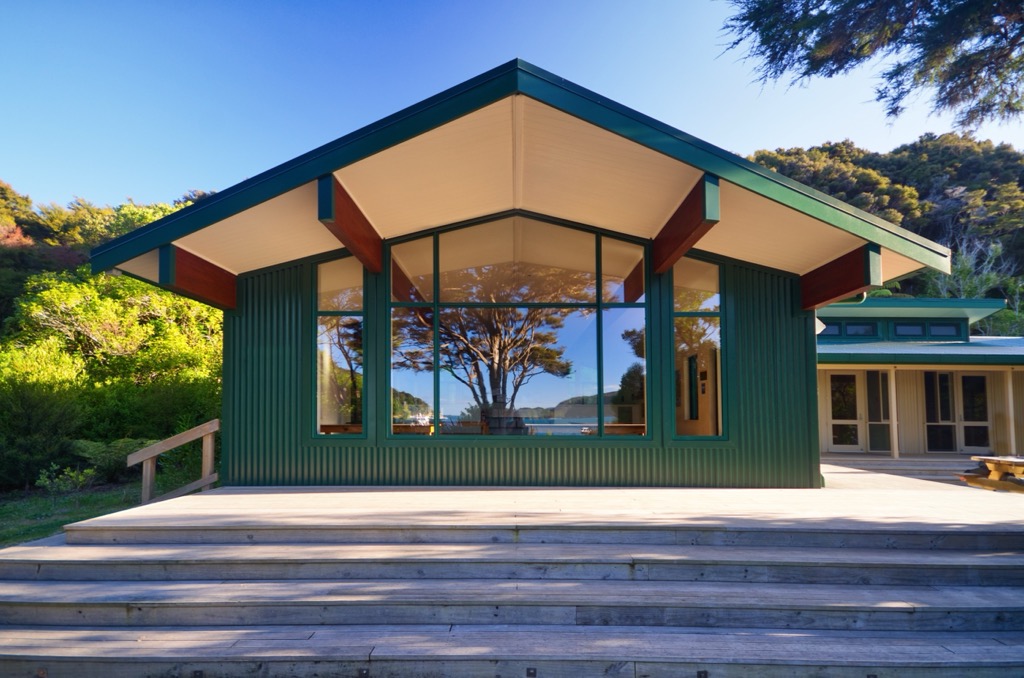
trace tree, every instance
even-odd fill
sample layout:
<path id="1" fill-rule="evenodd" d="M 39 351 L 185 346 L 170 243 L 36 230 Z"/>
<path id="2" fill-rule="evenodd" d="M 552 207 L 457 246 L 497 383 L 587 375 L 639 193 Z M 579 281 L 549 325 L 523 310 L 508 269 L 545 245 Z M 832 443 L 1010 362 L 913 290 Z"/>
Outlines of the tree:
<path id="1" fill-rule="evenodd" d="M 920 216 L 921 212 L 917 191 L 912 187 L 896 183 L 880 172 L 865 166 L 868 152 L 858 148 L 850 140 L 837 143 L 828 142 L 806 150 L 797 148 L 757 151 L 752 158 L 753 161 L 898 225 Z"/>
<path id="2" fill-rule="evenodd" d="M 563 378 L 572 374 L 572 362 L 564 357 L 565 348 L 558 345 L 558 332 L 569 315 L 578 310 L 569 307 L 525 306 L 519 303 L 561 303 L 584 299 L 593 294 L 593 276 L 586 273 L 573 273 L 561 270 L 552 276 L 542 267 L 519 263 L 498 264 L 446 273 L 441 286 L 446 290 L 455 290 L 463 299 L 498 301 L 509 305 L 494 306 L 442 307 L 438 317 L 439 368 L 466 387 L 483 418 L 491 419 L 514 415 L 516 408 L 516 399 L 522 388 L 538 375 L 545 374 Z M 423 371 L 433 371 L 433 311 L 425 308 L 408 308 L 393 320 L 393 368 Z"/>
<path id="3" fill-rule="evenodd" d="M 729 0 L 737 12 L 726 21 L 725 28 L 734 37 L 728 48 L 736 48 L 751 42 L 749 54 L 761 62 L 757 70 L 762 81 L 778 80 L 790 73 L 794 83 L 814 77 L 831 77 L 845 73 L 875 58 L 887 59 L 875 99 L 885 105 L 888 117 L 899 116 L 910 93 L 923 89 L 933 90 L 933 110 L 955 112 L 957 126 L 971 130 L 984 122 L 1015 120 L 1024 112 L 1024 5 L 1017 0 L 838 0 Z"/>

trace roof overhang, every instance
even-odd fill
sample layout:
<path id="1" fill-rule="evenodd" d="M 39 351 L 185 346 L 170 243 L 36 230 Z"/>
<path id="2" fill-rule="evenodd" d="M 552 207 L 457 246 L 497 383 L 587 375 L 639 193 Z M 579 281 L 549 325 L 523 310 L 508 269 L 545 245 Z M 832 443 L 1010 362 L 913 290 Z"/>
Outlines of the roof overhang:
<path id="1" fill-rule="evenodd" d="M 442 226 L 515 211 L 544 215 L 655 242 L 661 271 L 691 248 L 802 276 L 805 308 L 815 308 L 927 267 L 949 271 L 949 249 L 613 102 L 518 59 L 101 246 L 91 252 L 94 271 L 114 268 L 228 309 L 226 290 L 240 274 L 348 247 L 371 271 L 383 241 Z M 174 265 L 194 258 L 203 265 Z"/>
<path id="2" fill-rule="evenodd" d="M 858 303 L 837 303 L 818 309 L 817 314 L 818 318 L 889 319 L 965 319 L 971 324 L 990 316 L 1006 308 L 1006 301 L 1002 299 L 977 298 L 973 299 L 921 298 L 882 298 L 870 297 Z"/>

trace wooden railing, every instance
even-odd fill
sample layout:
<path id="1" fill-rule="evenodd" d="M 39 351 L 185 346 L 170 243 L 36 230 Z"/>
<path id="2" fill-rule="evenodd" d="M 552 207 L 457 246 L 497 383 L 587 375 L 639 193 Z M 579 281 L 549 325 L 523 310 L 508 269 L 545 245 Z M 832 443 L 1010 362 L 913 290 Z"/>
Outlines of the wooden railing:
<path id="1" fill-rule="evenodd" d="M 208 490 L 218 479 L 218 474 L 214 472 L 214 436 L 220 427 L 220 419 L 215 419 L 137 451 L 127 457 L 127 467 L 142 463 L 142 493 L 141 500 L 143 504 L 178 497 L 197 490 Z M 200 479 L 154 499 L 157 456 L 200 438 L 204 439 L 202 445 L 202 463 Z"/>

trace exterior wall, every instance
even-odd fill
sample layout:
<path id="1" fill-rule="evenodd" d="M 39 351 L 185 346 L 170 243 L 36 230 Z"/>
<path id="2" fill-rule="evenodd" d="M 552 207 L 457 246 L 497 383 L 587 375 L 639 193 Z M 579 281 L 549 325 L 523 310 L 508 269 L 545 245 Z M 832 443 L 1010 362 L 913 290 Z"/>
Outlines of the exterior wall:
<path id="1" fill-rule="evenodd" d="M 993 424 L 990 430 L 990 441 L 992 449 L 996 454 L 1007 454 L 1009 449 L 1009 439 L 1008 435 L 1009 429 L 1008 419 L 1011 415 L 1006 398 L 1006 382 L 1012 375 L 1007 372 L 989 372 L 987 382 L 987 396 L 990 409 L 990 418 Z"/>
<path id="2" fill-rule="evenodd" d="M 910 371 L 898 370 L 896 374 L 896 385 L 898 409 L 898 435 L 901 454 L 915 454 L 922 453 L 926 450 L 925 427 L 925 413 L 924 386 L 922 372 L 916 370 Z"/>
<path id="3" fill-rule="evenodd" d="M 239 277 L 238 311 L 225 315 L 225 346 L 222 481 L 229 485 L 526 485 L 800 487 L 819 487 L 813 315 L 800 310 L 798 277 L 723 260 L 723 398 L 724 440 L 675 440 L 672 431 L 672 368 L 672 347 L 669 340 L 671 297 L 667 277 L 656 276 L 650 287 L 651 319 L 649 348 L 650 438 L 632 441 L 595 439 L 542 441 L 532 437 L 485 440 L 391 439 L 384 434 L 388 399 L 383 386 L 387 360 L 387 317 L 374 309 L 383 308 L 383 279 L 369 275 L 366 290 L 366 398 L 368 405 L 365 435 L 348 439 L 313 437 L 313 263 L 309 261 Z"/>
<path id="4" fill-rule="evenodd" d="M 822 453 L 826 453 L 829 448 L 829 439 L 830 433 L 828 425 L 828 416 L 831 405 L 828 372 L 820 369 L 817 373 L 817 392 L 819 441 L 819 449 Z"/>

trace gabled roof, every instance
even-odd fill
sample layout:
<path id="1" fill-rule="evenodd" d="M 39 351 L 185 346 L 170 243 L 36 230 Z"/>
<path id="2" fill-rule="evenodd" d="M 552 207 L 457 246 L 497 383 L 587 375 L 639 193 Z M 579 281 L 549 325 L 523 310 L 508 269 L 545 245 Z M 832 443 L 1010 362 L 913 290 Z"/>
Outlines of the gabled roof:
<path id="1" fill-rule="evenodd" d="M 948 249 L 519 60 L 515 60 L 92 250 L 92 267 L 97 271 L 115 268 L 194 296 L 194 289 L 180 280 L 186 268 L 229 287 L 237 275 L 352 245 L 333 221 L 338 198 L 347 205 L 338 218 L 352 216 L 366 227 L 356 235 L 385 240 L 436 227 L 511 212 L 538 214 L 649 240 L 679 232 L 690 239 L 672 246 L 672 257 L 691 247 L 807 277 L 818 286 L 842 273 L 854 282 L 804 301 L 810 307 L 836 298 L 862 279 L 871 286 L 928 267 L 949 271 Z M 214 304 L 231 306 L 232 301 L 213 299 Z"/>

